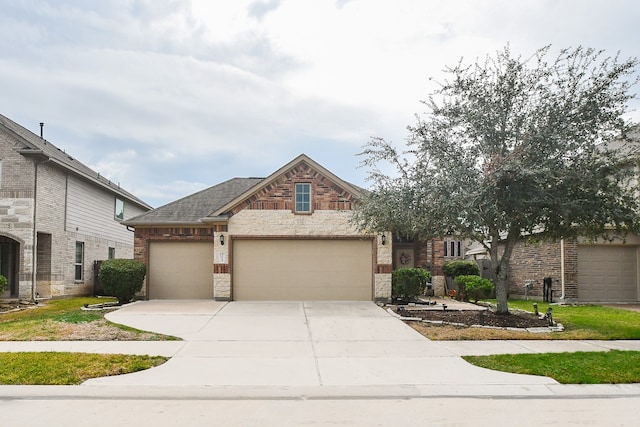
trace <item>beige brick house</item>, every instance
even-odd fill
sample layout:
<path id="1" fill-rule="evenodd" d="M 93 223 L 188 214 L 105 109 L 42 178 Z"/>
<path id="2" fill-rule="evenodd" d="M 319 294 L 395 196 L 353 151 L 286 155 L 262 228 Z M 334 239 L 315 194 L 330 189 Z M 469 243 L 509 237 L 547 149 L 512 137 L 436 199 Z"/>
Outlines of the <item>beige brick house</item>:
<path id="1" fill-rule="evenodd" d="M 122 224 L 123 220 L 148 211 L 150 206 L 100 175 L 41 137 L 5 117 L 0 114 L 0 273 L 8 278 L 8 286 L 2 296 L 29 299 L 37 297 L 57 297 L 75 295 L 87 295 L 93 293 L 94 279 L 93 262 L 111 257 L 133 258 L 133 233 Z"/>
<path id="2" fill-rule="evenodd" d="M 392 242 L 381 234 L 361 233 L 351 221 L 351 210 L 363 190 L 342 180 L 305 155 L 300 155 L 266 178 L 235 178 L 181 199 L 124 222 L 135 229 L 135 258 L 145 263 L 148 271 L 144 293 L 151 299 L 281 300 L 387 300 L 391 295 Z"/>

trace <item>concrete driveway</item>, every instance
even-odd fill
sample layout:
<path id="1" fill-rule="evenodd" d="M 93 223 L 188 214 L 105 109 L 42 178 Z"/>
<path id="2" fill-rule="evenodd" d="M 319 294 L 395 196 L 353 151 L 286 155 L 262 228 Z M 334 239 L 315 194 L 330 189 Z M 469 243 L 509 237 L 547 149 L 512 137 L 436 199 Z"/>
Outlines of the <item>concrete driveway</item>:
<path id="1" fill-rule="evenodd" d="M 472 366 L 437 343 L 427 339 L 371 302 L 234 302 L 226 303 L 211 301 L 146 301 L 130 305 L 108 315 L 109 320 L 141 329 L 178 336 L 184 339 L 171 360 L 159 367 L 137 373 L 89 380 L 84 385 L 171 386 L 238 386 L 319 389 L 354 388 L 360 396 L 370 387 L 377 387 L 375 395 L 380 395 L 380 387 L 392 387 L 394 396 L 405 387 L 412 390 L 406 394 L 415 395 L 417 387 L 425 394 L 465 394 L 478 387 L 494 395 L 532 394 L 549 395 L 548 386 L 558 384 L 550 378 L 501 373 Z"/>

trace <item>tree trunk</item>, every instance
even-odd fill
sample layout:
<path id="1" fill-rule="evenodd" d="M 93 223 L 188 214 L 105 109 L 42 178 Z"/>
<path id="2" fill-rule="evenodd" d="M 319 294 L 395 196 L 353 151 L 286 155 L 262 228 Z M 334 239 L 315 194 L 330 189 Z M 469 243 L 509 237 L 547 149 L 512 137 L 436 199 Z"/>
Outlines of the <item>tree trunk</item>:
<path id="1" fill-rule="evenodd" d="M 501 242 L 496 233 L 493 237 L 490 249 L 491 266 L 495 275 L 496 281 L 495 286 L 497 305 L 497 314 L 508 314 L 508 273 L 510 261 L 517 237 L 509 233 L 509 236 L 502 242 L 504 246 L 504 251 L 501 257 L 498 256 L 498 250 Z"/>

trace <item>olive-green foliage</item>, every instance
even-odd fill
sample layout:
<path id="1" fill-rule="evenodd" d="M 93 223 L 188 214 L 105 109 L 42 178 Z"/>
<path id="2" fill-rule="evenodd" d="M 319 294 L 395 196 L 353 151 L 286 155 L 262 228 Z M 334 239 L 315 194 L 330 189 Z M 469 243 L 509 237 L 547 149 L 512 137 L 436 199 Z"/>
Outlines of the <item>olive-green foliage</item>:
<path id="1" fill-rule="evenodd" d="M 455 277 L 455 281 L 458 287 L 458 293 L 461 299 L 466 301 L 471 299 L 475 302 L 481 299 L 492 297 L 491 296 L 494 290 L 494 286 L 491 280 L 483 278 L 477 275 L 463 275 Z"/>
<path id="2" fill-rule="evenodd" d="M 404 268 L 393 271 L 392 276 L 392 290 L 394 298 L 401 297 L 406 301 L 413 300 L 419 295 L 423 294 L 427 284 L 431 279 L 431 274 L 429 271 L 419 268 Z"/>
<path id="3" fill-rule="evenodd" d="M 103 261 L 100 268 L 99 275 L 101 281 L 105 292 L 117 298 L 120 304 L 124 304 L 129 302 L 133 299 L 134 295 L 142 289 L 143 284 L 146 273 L 146 266 L 142 263 L 138 261 L 129 259 L 113 259 Z"/>
<path id="4" fill-rule="evenodd" d="M 6 277 L 0 274 L 0 294 L 2 294 L 3 293 L 8 281 Z"/>
<path id="5" fill-rule="evenodd" d="M 472 261 L 456 260 L 444 264 L 443 268 L 445 276 L 455 278 L 462 275 L 479 275 L 479 268 L 476 262 Z"/>

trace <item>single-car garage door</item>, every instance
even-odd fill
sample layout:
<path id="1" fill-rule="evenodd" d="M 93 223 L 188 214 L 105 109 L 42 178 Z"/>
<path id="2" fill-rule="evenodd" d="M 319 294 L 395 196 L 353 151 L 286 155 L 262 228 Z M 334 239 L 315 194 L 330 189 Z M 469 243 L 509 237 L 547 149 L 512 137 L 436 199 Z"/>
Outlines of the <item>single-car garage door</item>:
<path id="1" fill-rule="evenodd" d="M 150 299 L 213 299 L 213 242 L 151 242 L 149 246 L 149 259 L 148 286 Z"/>
<path id="2" fill-rule="evenodd" d="M 578 247 L 578 299 L 582 302 L 637 302 L 637 247 L 596 245 L 590 246 L 584 245 Z"/>
<path id="3" fill-rule="evenodd" d="M 372 300 L 372 282 L 373 273 L 371 240 L 309 240 L 305 239 L 293 240 L 233 240 L 232 278 L 233 300 L 357 300 L 368 301 Z"/>

